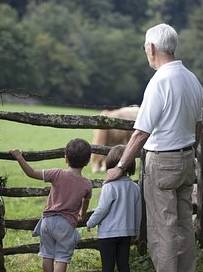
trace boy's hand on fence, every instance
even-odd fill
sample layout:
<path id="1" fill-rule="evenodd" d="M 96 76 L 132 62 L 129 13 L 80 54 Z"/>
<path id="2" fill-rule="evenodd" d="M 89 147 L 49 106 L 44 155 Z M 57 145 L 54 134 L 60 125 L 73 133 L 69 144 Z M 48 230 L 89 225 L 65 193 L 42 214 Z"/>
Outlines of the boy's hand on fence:
<path id="1" fill-rule="evenodd" d="M 22 157 L 22 155 L 21 151 L 17 149 L 12 149 L 14 150 L 10 150 L 9 152 L 14 158 L 18 159 L 18 158 Z"/>

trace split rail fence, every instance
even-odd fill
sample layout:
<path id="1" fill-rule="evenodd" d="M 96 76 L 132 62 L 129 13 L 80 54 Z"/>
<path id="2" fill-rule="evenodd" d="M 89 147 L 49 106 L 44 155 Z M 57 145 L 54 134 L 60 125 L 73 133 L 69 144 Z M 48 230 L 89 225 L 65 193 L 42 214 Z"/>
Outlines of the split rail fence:
<path id="1" fill-rule="evenodd" d="M 18 112 L 8 112 L 0 111 L 0 119 L 38 126 L 46 126 L 58 128 L 73 129 L 113 129 L 132 130 L 134 122 L 115 118 L 109 118 L 105 116 L 82 116 L 50 114 Z M 7 248 L 3 248 L 3 240 L 7 229 L 24 230 L 33 230 L 39 218 L 25 219 L 19 220 L 5 219 L 5 211 L 3 201 L 0 201 L 0 271 L 5 272 L 4 256 L 10 255 L 32 253 L 37 253 L 39 248 L 39 244 L 30 244 Z M 193 210 L 197 215 L 195 225 L 196 237 L 202 247 L 203 245 L 203 213 L 202 209 L 203 199 L 203 177 L 203 130 L 202 130 L 200 142 L 196 154 L 196 172 L 197 194 L 197 202 Z M 0 197 L 33 197 L 48 196 L 50 188 L 49 187 L 41 188 L 8 188 L 4 186 L 4 182 L 0 180 Z M 58 149 L 34 152 L 23 152 L 23 155 L 27 161 L 36 161 L 60 158 L 64 157 L 64 148 L 58 148 Z M 140 254 L 146 254 L 146 243 L 147 239 L 146 234 L 146 223 L 145 204 L 143 199 L 143 216 L 141 226 L 141 233 L 139 241 L 133 241 L 132 243 L 136 243 Z M 97 238 L 93 239 L 82 239 L 76 249 L 98 249 L 97 242 Z M 92 153 L 106 155 L 109 151 L 111 147 L 105 146 L 91 145 Z M 141 158 L 141 165 L 139 181 L 143 193 L 143 166 L 144 156 L 142 153 L 138 156 Z M 14 160 L 14 158 L 7 152 L 0 152 L 0 160 Z M 100 188 L 102 185 L 102 180 L 92 180 L 93 188 Z M 92 212 L 91 210 L 84 221 L 78 225 L 78 228 L 85 226 L 88 219 Z"/>

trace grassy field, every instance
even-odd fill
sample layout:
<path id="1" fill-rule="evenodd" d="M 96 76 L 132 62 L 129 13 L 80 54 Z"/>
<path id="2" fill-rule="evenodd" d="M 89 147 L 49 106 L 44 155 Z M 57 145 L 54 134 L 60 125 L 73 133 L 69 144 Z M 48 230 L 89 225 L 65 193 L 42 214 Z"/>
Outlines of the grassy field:
<path id="1" fill-rule="evenodd" d="M 73 138 L 80 137 L 85 139 L 91 142 L 92 136 L 92 130 L 66 129 L 60 129 L 27 125 L 0 120 L 0 151 L 7 151 L 11 149 L 16 148 L 26 151 L 37 151 L 64 147 L 69 140 Z M 36 198 L 8 198 L 4 198 L 6 209 L 6 213 L 5 217 L 8 219 L 16 219 L 40 217 L 42 211 L 45 204 L 46 198 L 42 197 Z M 0 160 L 0 176 L 7 176 L 8 180 L 7 186 L 24 187 L 35 187 L 44 186 L 43 182 L 34 180 L 25 176 L 15 161 Z M 92 250 L 76 250 L 70 268 L 70 272 L 100 271 L 101 266 L 99 252 Z M 41 271 L 41 260 L 36 254 L 25 254 L 6 257 L 5 259 L 7 272 L 34 272 Z M 97 111 L 80 109 L 75 109 L 59 108 L 40 106 L 10 105 L 2 105 L 0 110 L 7 111 L 19 111 L 52 113 L 67 114 L 73 114 L 94 115 L 99 113 Z M 4 242 L 4 247 L 14 246 L 18 245 L 38 242 L 39 238 L 32 238 L 30 231 L 21 231 L 7 230 Z M 148 256 L 144 257 L 139 257 L 136 251 L 136 247 L 131 249 L 131 261 L 132 271 L 153 271 L 152 265 Z M 55 160 L 50 160 L 32 163 L 33 167 L 38 168 L 65 167 L 63 158 Z M 89 164 L 84 170 L 84 175 L 90 178 L 103 178 L 105 174 L 92 174 Z M 90 205 L 90 209 L 96 207 L 99 194 L 99 190 L 95 190 Z M 96 229 L 89 234 L 84 227 L 80 231 L 82 237 L 96 237 Z M 199 259 L 197 272 L 203 272 L 203 268 L 201 261 L 203 254 L 199 249 Z"/>
<path id="2" fill-rule="evenodd" d="M 18 148 L 25 151 L 34 151 L 45 150 L 64 147 L 69 140 L 73 138 L 80 137 L 85 139 L 91 142 L 92 136 L 92 130 L 66 129 L 59 129 L 44 127 L 39 127 L 0 120 L 0 151 L 7 151 L 14 148 Z M 6 214 L 6 219 L 20 219 L 25 218 L 40 217 L 43 208 L 45 204 L 46 198 L 42 197 L 37 198 L 5 198 Z M 0 176 L 8 176 L 8 181 L 7 186 L 24 187 L 37 187 L 44 186 L 43 182 L 32 179 L 25 176 L 15 161 L 5 161 L 0 161 Z M 6 257 L 6 267 L 9 272 L 19 271 L 24 272 L 39 271 L 41 266 L 41 259 L 36 255 L 29 254 L 25 255 Z M 1 110 L 8 111 L 22 111 L 67 114 L 74 114 L 93 115 L 97 113 L 96 111 L 88 111 L 77 109 L 70 109 L 39 106 L 11 105 L 1 106 Z M 21 231 L 7 230 L 7 231 L 4 241 L 4 247 L 19 245 L 29 243 L 33 243 L 38 242 L 38 238 L 32 238 L 30 231 Z M 57 159 L 30 163 L 36 168 L 66 167 L 63 159 Z M 79 271 L 81 257 L 85 261 L 81 263 L 81 268 L 84 267 L 84 263 L 88 260 L 82 256 L 86 253 L 84 251 L 81 255 L 81 250 L 79 254 L 75 253 L 74 259 Z M 96 206 L 99 190 L 94 190 L 94 196 L 90 204 L 90 210 Z M 92 176 L 89 164 L 84 170 L 84 174 L 91 179 Z M 89 254 L 94 254 L 94 258 L 90 260 L 98 260 L 98 266 L 100 266 L 99 257 L 98 253 L 92 250 Z M 87 236 L 85 229 L 80 229 L 83 236 Z M 96 178 L 102 178 L 101 174 L 93 176 Z M 88 236 L 95 235 L 95 232 L 89 234 Z"/>

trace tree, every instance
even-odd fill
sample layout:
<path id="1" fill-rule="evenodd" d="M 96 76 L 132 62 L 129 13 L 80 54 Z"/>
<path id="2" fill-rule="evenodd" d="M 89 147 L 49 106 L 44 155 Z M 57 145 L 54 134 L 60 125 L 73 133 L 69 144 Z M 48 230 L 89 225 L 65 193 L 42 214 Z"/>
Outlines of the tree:
<path id="1" fill-rule="evenodd" d="M 198 6 L 201 4 L 201 0 L 152 0 L 147 2 L 149 3 L 147 13 L 148 17 L 148 21 L 149 21 L 147 25 L 150 25 L 158 23 L 163 22 L 167 23 L 176 27 L 177 31 L 183 28 L 187 25 L 188 21 L 188 14 Z"/>
<path id="2" fill-rule="evenodd" d="M 203 59 L 202 51 L 203 45 L 203 16 L 202 18 L 203 10 L 203 5 L 201 8 L 197 8 L 189 17 L 189 28 L 184 30 L 181 32 L 181 36 L 179 53 L 185 64 L 193 70 L 200 80 L 202 83 L 203 81 L 203 71 L 202 67 Z"/>
<path id="3" fill-rule="evenodd" d="M 114 10 L 115 11 L 121 13 L 122 15 L 129 16 L 131 17 L 134 23 L 134 24 L 138 24 L 142 22 L 146 19 L 146 12 L 148 5 L 148 1 L 146 0 L 139 1 L 135 0 L 124 0 L 126 1 L 120 0 L 113 0 Z"/>
<path id="4" fill-rule="evenodd" d="M 101 27 L 99 28 L 91 29 L 91 31 L 86 30 L 83 38 L 86 51 L 86 57 L 88 60 L 91 72 L 89 79 L 90 85 L 85 90 L 85 97 L 87 102 L 99 104 L 118 105 L 134 104 L 138 102 L 143 90 L 144 67 L 146 63 L 143 52 L 141 52 L 141 44 L 140 39 L 133 29 L 129 30 L 128 29 L 120 30 L 112 28 L 107 28 Z"/>
<path id="5" fill-rule="evenodd" d="M 73 8 L 69 9 L 69 5 L 58 5 L 54 1 L 38 6 L 35 5 L 30 7 L 22 23 L 25 32 L 29 33 L 32 46 L 32 57 L 35 69 L 39 71 L 39 75 L 40 88 L 44 94 L 54 97 L 54 102 L 56 100 L 70 103 L 78 103 L 79 98 L 81 103 L 120 104 L 136 103 L 139 99 L 145 83 L 143 79 L 145 61 L 144 54 L 140 52 L 142 42 L 139 35 L 134 29 L 133 25 L 129 17 L 125 17 L 117 13 L 111 16 L 109 14 L 101 15 L 100 19 L 93 20 L 83 16 L 82 10 Z"/>
<path id="6" fill-rule="evenodd" d="M 23 31 L 19 23 L 16 11 L 7 5 L 2 4 L 0 7 L 0 61 L 2 69 L 0 75 L 0 88 L 13 89 L 20 89 L 28 88 L 32 85 L 34 78 L 34 74 L 32 69 L 32 65 L 29 59 L 29 42 L 26 35 Z"/>
<path id="7" fill-rule="evenodd" d="M 0 57 L 1 63 L 4 67 L 0 75 L 0 82 L 1 88 L 15 88 L 27 90 L 35 90 L 36 94 L 46 97 L 45 101 L 64 103 L 79 103 L 118 105 L 132 104 L 141 102 L 144 89 L 153 71 L 149 70 L 145 55 L 141 50 L 144 39 L 144 33 L 148 27 L 161 22 L 170 23 L 180 32 L 183 40 L 183 45 L 181 53 L 185 62 L 193 68 L 200 77 L 202 77 L 202 59 L 200 51 L 202 47 L 202 35 L 201 0 L 149 0 L 140 1 L 134 0 L 73 0 L 7 0 L 10 5 L 0 4 Z M 194 13 L 195 7 L 200 7 Z M 52 99 L 48 100 L 49 95 Z M 188 16 L 189 12 L 193 14 Z"/>
<path id="8" fill-rule="evenodd" d="M 98 20 L 104 15 L 111 13 L 113 8 L 111 1 L 111 0 L 74 0 L 75 4 L 82 9 L 85 14 L 90 18 L 92 18 L 96 20 Z"/>
<path id="9" fill-rule="evenodd" d="M 84 84 L 88 83 L 88 71 L 85 64 L 79 55 L 80 47 L 81 49 L 80 32 L 81 26 L 83 22 L 80 12 L 71 13 L 68 8 L 54 3 L 53 2 L 37 5 L 33 5 L 29 7 L 27 15 L 24 18 L 22 23 L 24 31 L 30 35 L 30 39 L 32 42 L 32 58 L 35 69 L 39 71 L 38 77 L 40 84 L 40 89 L 43 94 L 47 96 L 51 96 L 52 100 L 75 102 L 83 95 L 82 89 Z"/>

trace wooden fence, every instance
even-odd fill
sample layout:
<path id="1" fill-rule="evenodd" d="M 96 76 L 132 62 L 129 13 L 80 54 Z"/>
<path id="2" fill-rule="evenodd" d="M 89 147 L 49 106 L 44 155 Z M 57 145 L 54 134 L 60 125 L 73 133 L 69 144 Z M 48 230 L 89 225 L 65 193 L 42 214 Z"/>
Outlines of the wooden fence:
<path id="1" fill-rule="evenodd" d="M 39 126 L 46 126 L 60 128 L 67 128 L 102 129 L 115 129 L 132 130 L 134 122 L 130 121 L 113 118 L 109 118 L 105 116 L 81 116 L 50 114 L 45 114 L 13 112 L 8 112 L 0 111 L 0 119 Z M 3 240 L 5 236 L 5 229 L 26 230 L 33 230 L 39 218 L 27 219 L 20 220 L 4 219 L 5 212 L 2 197 L 34 197 L 47 196 L 49 193 L 50 187 L 40 188 L 8 188 L 4 186 L 4 182 L 0 180 L 0 194 L 1 198 L 0 205 L 0 271 L 5 272 L 4 256 L 9 255 L 31 253 L 37 253 L 39 249 L 39 244 L 30 244 L 7 248 L 3 248 Z M 203 142 L 203 138 L 202 136 L 197 150 L 196 163 L 197 182 L 198 190 L 197 205 L 194 205 L 194 213 L 197 213 L 197 217 L 195 225 L 196 236 L 200 243 L 200 245 L 203 245 L 203 223 L 202 200 L 203 184 L 202 180 L 203 166 L 203 156 L 202 152 Z M 58 148 L 58 149 L 34 152 L 22 152 L 25 159 L 29 161 L 36 161 L 60 158 L 64 158 L 64 148 Z M 145 204 L 143 199 L 143 216 L 141 226 L 141 233 L 139 241 L 137 243 L 138 250 L 142 254 L 146 254 L 146 243 L 147 239 L 146 234 L 146 225 Z M 92 249 L 98 249 L 97 243 L 97 239 L 82 239 L 78 245 L 77 249 L 83 249 L 87 248 Z M 92 153 L 106 155 L 111 147 L 92 145 Z M 12 156 L 7 152 L 0 152 L 0 160 L 14 160 Z M 143 188 L 143 175 L 142 170 L 144 156 L 141 153 L 141 166 L 139 182 L 142 190 Z M 100 188 L 102 185 L 102 180 L 92 180 L 93 188 Z M 92 212 L 91 210 L 87 215 L 86 219 L 82 223 L 78 225 L 78 228 L 85 226 L 88 219 Z M 203 130 L 201 134 L 203 136 Z"/>

